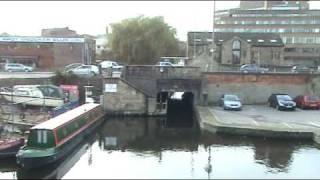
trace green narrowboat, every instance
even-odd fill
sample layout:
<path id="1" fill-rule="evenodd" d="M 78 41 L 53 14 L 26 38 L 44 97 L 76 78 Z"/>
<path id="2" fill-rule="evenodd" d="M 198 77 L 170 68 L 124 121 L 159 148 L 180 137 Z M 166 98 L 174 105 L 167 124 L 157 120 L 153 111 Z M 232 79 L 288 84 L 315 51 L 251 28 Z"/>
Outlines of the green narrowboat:
<path id="1" fill-rule="evenodd" d="M 82 141 L 84 137 L 93 131 L 99 124 L 103 122 L 104 113 L 100 104 L 88 103 L 71 110 L 53 118 L 49 120 L 39 124 L 31 128 L 26 145 L 19 150 L 17 154 L 17 163 L 23 168 L 27 169 L 39 167 L 59 161 L 59 160 L 69 154 L 70 151 L 78 144 Z"/>

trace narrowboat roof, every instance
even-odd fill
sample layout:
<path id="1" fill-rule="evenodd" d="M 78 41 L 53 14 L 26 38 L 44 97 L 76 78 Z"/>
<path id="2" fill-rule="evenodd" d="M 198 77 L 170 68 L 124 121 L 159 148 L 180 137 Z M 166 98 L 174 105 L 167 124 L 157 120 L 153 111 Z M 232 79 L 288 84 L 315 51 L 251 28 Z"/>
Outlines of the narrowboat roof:
<path id="1" fill-rule="evenodd" d="M 44 122 L 32 127 L 31 129 L 45 129 L 52 130 L 64 124 L 81 115 L 85 112 L 94 108 L 98 106 L 100 106 L 100 104 L 92 103 L 86 103 L 88 104 L 84 104 L 76 108 L 66 112 L 62 114 L 48 120 Z"/>

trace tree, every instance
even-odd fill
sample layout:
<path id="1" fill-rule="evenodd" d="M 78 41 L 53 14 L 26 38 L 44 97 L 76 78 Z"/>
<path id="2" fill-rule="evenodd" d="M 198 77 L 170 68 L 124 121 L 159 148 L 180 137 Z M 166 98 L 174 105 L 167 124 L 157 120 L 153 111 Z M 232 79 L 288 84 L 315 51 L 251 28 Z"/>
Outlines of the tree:
<path id="1" fill-rule="evenodd" d="M 118 23 L 111 24 L 112 31 L 108 37 L 108 45 L 110 49 L 112 56 L 114 56 L 110 58 L 116 59 L 127 64 L 153 64 L 157 62 L 161 56 L 176 56 L 180 55 L 178 41 L 176 37 L 176 30 L 164 22 L 164 18 L 159 16 L 151 18 L 142 16 L 138 16 L 140 17 L 126 19 Z"/>

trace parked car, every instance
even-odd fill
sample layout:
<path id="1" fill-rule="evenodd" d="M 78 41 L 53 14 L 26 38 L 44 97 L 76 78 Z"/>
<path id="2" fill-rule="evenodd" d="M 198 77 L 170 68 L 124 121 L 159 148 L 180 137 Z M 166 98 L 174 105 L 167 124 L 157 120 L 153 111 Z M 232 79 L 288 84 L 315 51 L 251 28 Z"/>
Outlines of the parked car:
<path id="1" fill-rule="evenodd" d="M 100 74 L 100 72 L 99 67 L 98 67 L 94 65 L 82 65 L 77 67 L 73 69 L 72 68 L 69 72 L 68 70 L 68 73 L 73 74 L 80 76 L 92 77 L 93 76 Z"/>
<path id="2" fill-rule="evenodd" d="M 70 64 L 64 67 L 63 72 L 67 72 L 71 70 L 72 69 L 73 69 L 82 65 L 85 65 L 81 63 L 73 63 L 71 64 Z"/>
<path id="3" fill-rule="evenodd" d="M 124 67 L 123 66 L 118 64 L 117 62 L 113 61 L 102 61 L 101 63 L 100 61 L 101 68 L 106 69 L 106 68 L 110 68 L 120 70 Z"/>
<path id="4" fill-rule="evenodd" d="M 255 64 L 245 64 L 240 67 L 240 71 L 244 73 L 264 73 L 269 71 L 269 69 L 268 68 L 264 68 L 259 66 Z"/>
<path id="5" fill-rule="evenodd" d="M 320 98 L 317 96 L 304 95 L 300 95 L 298 96 L 293 100 L 296 102 L 296 106 L 302 109 L 320 109 Z"/>
<path id="6" fill-rule="evenodd" d="M 229 94 L 223 94 L 220 99 L 219 101 L 219 105 L 223 107 L 224 110 L 241 110 L 242 108 L 242 104 L 238 96 L 237 95 Z"/>
<path id="7" fill-rule="evenodd" d="M 22 64 L 16 63 L 6 63 L 4 69 L 6 70 L 4 71 L 13 72 L 29 72 L 33 71 L 33 67 L 27 66 Z"/>
<path id="8" fill-rule="evenodd" d="M 164 61 L 159 61 L 161 62 L 157 62 L 159 63 L 155 65 L 167 67 L 172 67 L 177 66 L 171 63 L 172 62 Z"/>
<path id="9" fill-rule="evenodd" d="M 292 67 L 291 72 L 296 73 L 312 73 L 315 71 L 311 68 L 303 65 L 296 65 Z"/>
<path id="10" fill-rule="evenodd" d="M 296 104 L 293 100 L 288 94 L 283 94 L 279 93 L 277 94 L 271 94 L 269 98 L 268 99 L 269 106 L 272 107 L 276 108 L 278 110 L 284 110 L 286 109 L 291 110 L 295 110 L 296 106 Z"/>

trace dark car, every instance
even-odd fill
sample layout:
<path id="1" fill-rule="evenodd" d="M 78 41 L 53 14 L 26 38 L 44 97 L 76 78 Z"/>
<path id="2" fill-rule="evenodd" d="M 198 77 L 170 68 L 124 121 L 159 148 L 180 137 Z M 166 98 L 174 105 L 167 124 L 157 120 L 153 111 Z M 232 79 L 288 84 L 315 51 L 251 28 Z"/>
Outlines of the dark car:
<path id="1" fill-rule="evenodd" d="M 296 104 L 291 97 L 287 94 L 275 93 L 277 94 L 271 94 L 269 98 L 268 99 L 269 106 L 272 107 L 276 108 L 278 110 L 295 110 L 296 106 Z"/>
<path id="2" fill-rule="evenodd" d="M 302 109 L 320 109 L 320 98 L 316 96 L 304 95 L 301 95 L 297 96 L 294 100 L 296 103 L 297 107 L 301 108 Z"/>

